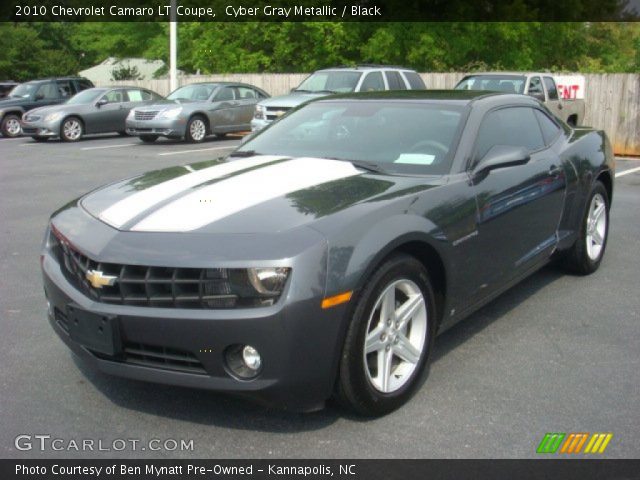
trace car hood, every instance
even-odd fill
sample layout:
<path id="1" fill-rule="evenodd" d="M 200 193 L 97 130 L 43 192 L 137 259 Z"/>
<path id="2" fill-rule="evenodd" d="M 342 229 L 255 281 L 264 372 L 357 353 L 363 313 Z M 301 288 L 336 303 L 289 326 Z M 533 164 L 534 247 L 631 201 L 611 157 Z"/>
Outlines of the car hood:
<path id="1" fill-rule="evenodd" d="M 18 106 L 24 105 L 29 103 L 33 100 L 26 98 L 11 98 L 8 97 L 0 99 L 0 109 L 3 109 L 7 107 Z"/>
<path id="2" fill-rule="evenodd" d="M 363 204 L 373 205 L 373 200 L 393 197 L 392 192 L 412 188 L 421 183 L 419 179 L 367 173 L 348 162 L 315 158 L 296 158 L 264 155 L 247 158 L 226 160 L 222 159 L 155 171 L 101 188 L 81 198 L 80 205 L 92 216 L 121 231 L 142 232 L 189 232 L 193 231 L 216 233 L 276 233 L 302 226 L 309 226 L 323 218 Z"/>
<path id="3" fill-rule="evenodd" d="M 150 104 L 145 105 L 134 108 L 137 111 L 162 111 L 171 109 L 177 106 L 181 106 L 187 108 L 191 108 L 199 105 L 205 103 L 210 103 L 210 102 L 183 100 L 179 101 L 175 100 L 160 100 Z"/>
<path id="4" fill-rule="evenodd" d="M 44 116 L 53 113 L 57 112 L 66 113 L 82 109 L 85 105 L 80 104 L 76 104 L 70 105 L 62 104 L 60 105 L 55 105 L 40 107 L 28 111 L 28 115 L 39 115 Z"/>
<path id="5" fill-rule="evenodd" d="M 287 108 L 293 108 L 309 100 L 324 97 L 328 95 L 327 93 L 304 93 L 302 92 L 296 93 L 295 92 L 288 95 L 273 97 L 260 101 L 259 104 L 263 106 L 272 108 L 276 107 Z"/>

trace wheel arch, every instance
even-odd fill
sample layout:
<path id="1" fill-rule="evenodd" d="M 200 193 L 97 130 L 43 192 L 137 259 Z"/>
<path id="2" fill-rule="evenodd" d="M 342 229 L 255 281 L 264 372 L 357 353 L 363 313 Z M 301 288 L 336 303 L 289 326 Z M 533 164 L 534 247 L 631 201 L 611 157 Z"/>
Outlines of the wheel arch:
<path id="1" fill-rule="evenodd" d="M 200 110 L 198 110 L 191 113 L 190 114 L 187 120 L 187 125 L 195 116 L 200 117 L 204 120 L 206 128 L 206 134 L 208 135 L 212 133 L 212 130 L 210 120 L 208 115 L 204 112 Z"/>
<path id="2" fill-rule="evenodd" d="M 610 205 L 612 201 L 613 189 L 613 179 L 612 174 L 610 170 L 607 169 L 600 172 L 596 177 L 596 181 L 600 181 L 604 186 L 607 192 L 608 199 Z"/>

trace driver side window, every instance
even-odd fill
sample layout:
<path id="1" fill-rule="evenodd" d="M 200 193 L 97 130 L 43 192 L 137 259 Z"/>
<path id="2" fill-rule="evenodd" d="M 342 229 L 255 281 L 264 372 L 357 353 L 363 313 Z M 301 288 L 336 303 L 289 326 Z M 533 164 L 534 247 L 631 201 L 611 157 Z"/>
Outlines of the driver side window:
<path id="1" fill-rule="evenodd" d="M 528 107 L 509 107 L 489 112 L 483 119 L 477 136 L 474 163 L 479 162 L 491 148 L 497 145 L 524 147 L 530 152 L 542 149 L 545 145 L 540 127 L 533 109 Z"/>
<path id="2" fill-rule="evenodd" d="M 42 99 L 46 100 L 59 98 L 59 93 L 56 84 L 52 83 L 48 83 L 41 85 L 38 89 L 36 93 L 36 99 Z"/>
<path id="3" fill-rule="evenodd" d="M 224 87 L 217 93 L 214 99 L 214 101 L 229 101 L 234 100 L 234 92 L 232 87 Z"/>
<path id="4" fill-rule="evenodd" d="M 107 92 L 102 98 L 102 99 L 107 101 L 107 103 L 119 103 L 123 102 L 123 95 L 122 90 L 114 90 Z"/>
<path id="5" fill-rule="evenodd" d="M 540 77 L 532 77 L 529 82 L 528 94 L 531 95 L 539 95 L 543 94 L 542 82 L 541 81 Z"/>

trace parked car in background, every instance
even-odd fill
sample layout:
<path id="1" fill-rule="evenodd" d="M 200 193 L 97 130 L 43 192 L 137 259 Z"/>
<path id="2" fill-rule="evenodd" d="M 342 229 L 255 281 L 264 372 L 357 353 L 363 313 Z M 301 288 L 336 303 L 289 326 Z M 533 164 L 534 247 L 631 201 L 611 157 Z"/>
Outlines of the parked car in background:
<path id="1" fill-rule="evenodd" d="M 11 91 L 14 88 L 18 85 L 18 83 L 11 81 L 0 81 L 0 99 L 5 98 Z"/>
<path id="2" fill-rule="evenodd" d="M 94 86 L 90 80 L 79 77 L 65 77 L 61 78 L 52 78 L 30 81 L 16 86 L 7 97 L 0 99 L 0 131 L 4 137 L 15 137 L 21 135 L 21 125 L 20 121 L 23 114 L 28 111 L 39 107 L 63 103 L 78 92 Z"/>
<path id="3" fill-rule="evenodd" d="M 209 133 L 223 138 L 228 133 L 248 131 L 255 106 L 258 101 L 270 97 L 266 92 L 252 85 L 227 82 L 215 82 L 213 83 L 196 83 L 180 87 L 166 97 L 164 101 L 131 110 L 126 120 L 126 132 L 130 135 L 137 135 L 144 142 L 154 142 L 160 136 L 194 142 L 202 142 Z"/>
<path id="4" fill-rule="evenodd" d="M 117 132 L 125 136 L 125 121 L 127 116 L 132 108 L 161 100 L 162 96 L 150 90 L 138 87 L 117 86 L 119 87 L 91 88 L 80 92 L 63 104 L 59 105 L 37 108 L 25 113 L 22 118 L 22 130 L 24 135 L 30 135 L 35 141 L 45 141 L 52 137 L 59 137 L 65 141 L 77 141 L 85 134 Z"/>
<path id="5" fill-rule="evenodd" d="M 49 322 L 61 339 L 81 360 L 103 372 L 139 380 L 237 393 L 277 406 L 305 410 L 319 409 L 332 394 L 360 415 L 382 415 L 402 406 L 423 383 L 436 336 L 555 258 L 571 271 L 585 275 L 597 270 L 605 254 L 615 173 L 611 144 L 603 131 L 568 127 L 534 99 L 523 95 L 470 91 L 408 91 L 341 95 L 309 102 L 263 130 L 225 158 L 163 170 L 112 183 L 70 202 L 53 214 L 44 239 L 41 260 Z"/>
<path id="6" fill-rule="evenodd" d="M 258 131 L 291 109 L 309 100 L 333 94 L 342 93 L 393 90 L 425 90 L 426 86 L 418 73 L 413 70 L 401 67 L 378 65 L 359 65 L 355 67 L 339 67 L 321 70 L 317 71 L 308 77 L 288 95 L 273 97 L 258 103 L 251 125 L 252 131 Z"/>
<path id="7" fill-rule="evenodd" d="M 509 93 L 517 93 L 531 96 L 539 100 L 547 106 L 551 112 L 571 126 L 581 125 L 584 121 L 585 109 L 584 97 L 585 85 L 585 78 L 580 75 L 560 75 L 556 76 L 548 73 L 489 72 L 491 73 L 479 73 L 466 76 L 456 85 L 455 90 L 478 90 L 499 91 Z"/>

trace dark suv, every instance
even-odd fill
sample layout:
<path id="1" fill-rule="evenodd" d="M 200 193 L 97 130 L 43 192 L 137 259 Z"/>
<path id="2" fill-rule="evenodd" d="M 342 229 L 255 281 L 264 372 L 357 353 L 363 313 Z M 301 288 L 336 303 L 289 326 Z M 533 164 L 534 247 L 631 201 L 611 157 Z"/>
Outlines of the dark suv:
<path id="1" fill-rule="evenodd" d="M 78 92 L 94 86 L 92 82 L 87 79 L 78 77 L 66 77 L 35 80 L 20 84 L 11 91 L 7 97 L 0 99 L 0 131 L 4 137 L 15 137 L 21 134 L 20 119 L 24 113 L 34 108 L 63 103 Z"/>

